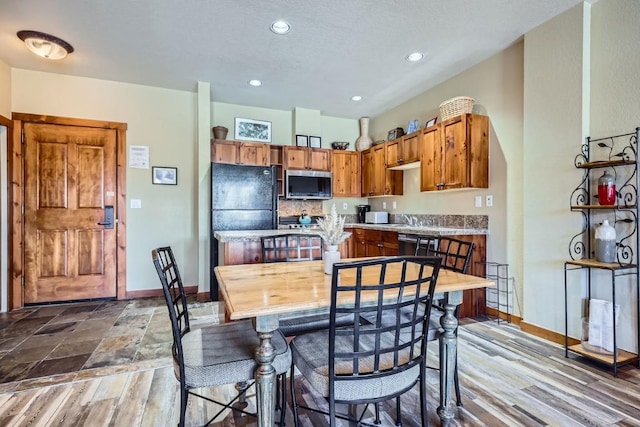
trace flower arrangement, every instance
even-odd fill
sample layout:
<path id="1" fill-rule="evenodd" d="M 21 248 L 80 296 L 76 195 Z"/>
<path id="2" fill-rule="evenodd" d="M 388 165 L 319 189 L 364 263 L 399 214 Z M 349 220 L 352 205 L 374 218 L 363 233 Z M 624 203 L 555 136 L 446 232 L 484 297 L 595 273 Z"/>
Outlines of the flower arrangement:
<path id="1" fill-rule="evenodd" d="M 345 217 L 337 214 L 335 203 L 334 203 L 329 214 L 325 215 L 324 219 L 320 218 L 317 219 L 317 223 L 321 231 L 319 234 L 328 246 L 337 246 L 350 236 L 350 233 L 344 232 Z"/>

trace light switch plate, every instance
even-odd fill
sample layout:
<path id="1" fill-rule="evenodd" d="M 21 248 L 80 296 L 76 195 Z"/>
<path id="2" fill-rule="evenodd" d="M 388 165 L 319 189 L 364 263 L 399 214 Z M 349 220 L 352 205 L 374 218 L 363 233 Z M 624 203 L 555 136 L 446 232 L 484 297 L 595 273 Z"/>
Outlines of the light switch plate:
<path id="1" fill-rule="evenodd" d="M 382 209 L 386 209 L 387 207 L 387 206 L 386 202 L 383 202 L 382 205 Z"/>
<path id="2" fill-rule="evenodd" d="M 392 209 L 395 209 L 393 210 L 397 209 L 397 205 L 396 201 L 393 201 L 392 204 Z"/>
<path id="3" fill-rule="evenodd" d="M 475 207 L 482 207 L 482 196 L 475 196 Z"/>
<path id="4" fill-rule="evenodd" d="M 130 205 L 131 209 L 140 209 L 141 207 L 141 200 L 139 199 L 131 199 L 131 201 Z"/>

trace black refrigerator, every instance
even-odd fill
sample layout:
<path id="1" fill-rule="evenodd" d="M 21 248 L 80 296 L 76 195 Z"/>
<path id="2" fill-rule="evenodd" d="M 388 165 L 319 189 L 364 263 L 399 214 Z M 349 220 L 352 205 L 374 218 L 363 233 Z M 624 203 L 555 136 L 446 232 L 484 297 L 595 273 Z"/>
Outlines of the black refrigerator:
<path id="1" fill-rule="evenodd" d="M 250 166 L 212 163 L 211 170 L 211 226 L 210 247 L 211 263 L 210 292 L 212 300 L 218 300 L 218 283 L 212 268 L 218 265 L 218 242 L 214 235 L 214 231 L 241 230 L 255 230 L 276 229 L 278 218 L 277 205 L 278 201 L 276 167 L 263 166 Z"/>

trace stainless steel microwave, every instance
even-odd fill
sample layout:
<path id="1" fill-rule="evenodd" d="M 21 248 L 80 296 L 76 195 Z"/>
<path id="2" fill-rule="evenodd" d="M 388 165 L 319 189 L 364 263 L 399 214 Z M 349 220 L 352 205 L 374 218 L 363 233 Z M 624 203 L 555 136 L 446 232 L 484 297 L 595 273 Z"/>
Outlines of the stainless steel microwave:
<path id="1" fill-rule="evenodd" d="M 297 170 L 287 170 L 285 182 L 285 197 L 288 199 L 332 199 L 332 173 L 323 171 Z"/>

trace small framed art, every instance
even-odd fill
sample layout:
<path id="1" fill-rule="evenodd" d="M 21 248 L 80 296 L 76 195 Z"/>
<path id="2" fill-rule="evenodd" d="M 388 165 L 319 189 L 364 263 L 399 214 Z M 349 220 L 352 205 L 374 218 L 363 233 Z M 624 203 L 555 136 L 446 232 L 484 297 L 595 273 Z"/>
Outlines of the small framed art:
<path id="1" fill-rule="evenodd" d="M 271 127 L 272 123 L 269 121 L 263 121 L 236 117 L 235 120 L 235 140 L 254 141 L 266 143 L 271 143 Z"/>
<path id="2" fill-rule="evenodd" d="M 152 184 L 163 185 L 177 185 L 177 167 L 162 167 L 152 166 Z"/>
<path id="3" fill-rule="evenodd" d="M 321 148 L 321 137 L 317 136 L 309 136 L 309 147 L 316 148 Z"/>
<path id="4" fill-rule="evenodd" d="M 296 146 L 305 147 L 307 147 L 309 144 L 309 137 L 306 135 L 296 135 Z"/>
<path id="5" fill-rule="evenodd" d="M 438 116 L 437 118 L 437 116 L 427 121 L 425 125 L 425 128 L 433 126 L 436 124 Z"/>

